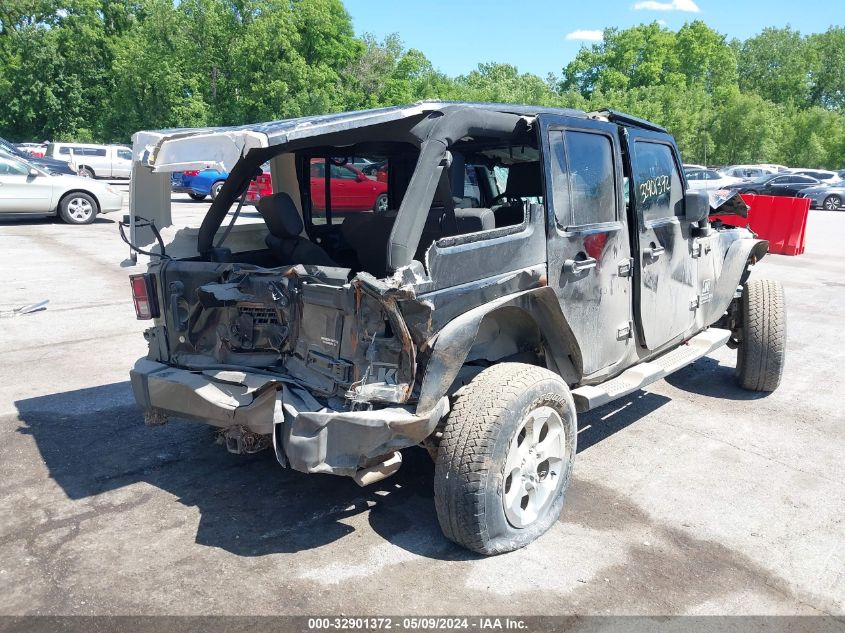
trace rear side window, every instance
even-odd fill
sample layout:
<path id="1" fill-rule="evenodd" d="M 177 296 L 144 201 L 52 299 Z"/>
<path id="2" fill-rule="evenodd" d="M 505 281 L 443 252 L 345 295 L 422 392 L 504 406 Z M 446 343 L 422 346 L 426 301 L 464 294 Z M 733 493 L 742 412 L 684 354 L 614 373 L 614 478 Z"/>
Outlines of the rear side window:
<path id="1" fill-rule="evenodd" d="M 105 157 L 107 153 L 105 148 L 85 148 L 83 153 L 88 156 Z"/>
<path id="2" fill-rule="evenodd" d="M 60 155 L 70 155 L 71 153 L 70 148 L 66 146 L 61 146 L 58 151 Z"/>
<path id="3" fill-rule="evenodd" d="M 617 201 L 612 141 L 603 134 L 571 130 L 561 132 L 553 131 L 550 137 L 553 153 L 552 168 L 556 221 L 562 226 L 578 226 L 616 221 L 617 217 Z M 567 188 L 569 195 L 569 204 L 566 203 Z"/>
<path id="4" fill-rule="evenodd" d="M 645 223 L 684 215 L 683 189 L 671 147 L 666 144 L 641 140 L 637 140 L 635 145 L 636 149 L 636 159 L 633 166 L 635 192 L 638 212 Z"/>

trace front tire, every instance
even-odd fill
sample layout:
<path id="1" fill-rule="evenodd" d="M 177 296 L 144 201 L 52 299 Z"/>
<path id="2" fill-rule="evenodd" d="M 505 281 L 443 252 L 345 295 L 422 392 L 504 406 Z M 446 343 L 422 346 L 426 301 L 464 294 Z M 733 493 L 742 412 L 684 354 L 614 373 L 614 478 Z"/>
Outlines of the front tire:
<path id="1" fill-rule="evenodd" d="M 829 195 L 823 200 L 822 207 L 826 210 L 839 210 L 842 206 L 842 199 L 837 195 Z"/>
<path id="2" fill-rule="evenodd" d="M 94 179 L 95 175 L 93 171 L 90 167 L 84 166 L 78 167 L 77 175 L 83 177 L 90 178 Z"/>
<path id="3" fill-rule="evenodd" d="M 97 204 L 93 197 L 86 193 L 80 192 L 72 192 L 64 197 L 59 204 L 59 210 L 61 218 L 67 223 L 76 225 L 89 224 L 93 222 L 97 214 L 98 210 Z"/>
<path id="4" fill-rule="evenodd" d="M 577 425 L 575 407 L 568 387 L 559 376 L 545 369 L 520 363 L 502 363 L 484 370 L 458 393 L 444 430 L 435 465 L 435 504 L 440 525 L 447 538 L 473 551 L 486 555 L 503 553 L 521 548 L 545 533 L 559 517 L 570 478 L 576 447 Z"/>
<path id="5" fill-rule="evenodd" d="M 772 392 L 779 386 L 785 362 L 786 342 L 786 318 L 784 294 L 781 283 L 770 280 L 751 280 L 743 287 L 740 315 L 741 320 L 736 371 L 737 381 L 742 388 L 753 391 L 764 392 Z"/>

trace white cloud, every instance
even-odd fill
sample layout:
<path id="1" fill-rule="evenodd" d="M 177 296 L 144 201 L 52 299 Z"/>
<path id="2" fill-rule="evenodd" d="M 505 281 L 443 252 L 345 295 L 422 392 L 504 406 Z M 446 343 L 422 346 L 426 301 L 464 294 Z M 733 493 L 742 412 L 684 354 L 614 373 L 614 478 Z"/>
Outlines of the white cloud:
<path id="1" fill-rule="evenodd" d="M 667 22 L 665 20 L 661 19 L 660 19 L 655 22 L 661 26 L 667 26 Z"/>
<path id="2" fill-rule="evenodd" d="M 565 37 L 566 40 L 601 41 L 603 40 L 603 30 L 585 30 L 581 29 L 568 33 Z"/>
<path id="3" fill-rule="evenodd" d="M 671 0 L 668 2 L 662 2 L 654 0 L 645 0 L 632 5 L 635 10 L 673 11 L 679 11 L 697 13 L 701 10 L 693 0 Z"/>

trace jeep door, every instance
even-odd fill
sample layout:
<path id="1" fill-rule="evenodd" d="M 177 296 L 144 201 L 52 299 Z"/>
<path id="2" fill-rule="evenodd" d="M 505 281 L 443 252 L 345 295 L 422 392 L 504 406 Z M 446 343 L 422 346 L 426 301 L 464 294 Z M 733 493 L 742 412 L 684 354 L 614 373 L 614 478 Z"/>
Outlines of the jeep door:
<path id="1" fill-rule="evenodd" d="M 622 159 L 616 125 L 604 122 L 542 114 L 539 118 L 541 129 L 547 210 L 547 243 L 548 283 L 557 295 L 563 312 L 581 347 L 584 375 L 592 374 L 622 361 L 630 344 L 631 330 L 631 276 L 630 247 L 624 201 Z"/>
<path id="2" fill-rule="evenodd" d="M 656 349 L 691 328 L 694 322 L 697 299 L 697 260 L 692 257 L 693 238 L 690 223 L 685 221 L 684 183 L 681 176 L 679 155 L 670 135 L 634 128 L 627 128 L 627 141 L 633 178 L 631 193 L 637 226 L 638 250 L 635 290 L 636 320 L 642 342 L 647 349 Z"/>

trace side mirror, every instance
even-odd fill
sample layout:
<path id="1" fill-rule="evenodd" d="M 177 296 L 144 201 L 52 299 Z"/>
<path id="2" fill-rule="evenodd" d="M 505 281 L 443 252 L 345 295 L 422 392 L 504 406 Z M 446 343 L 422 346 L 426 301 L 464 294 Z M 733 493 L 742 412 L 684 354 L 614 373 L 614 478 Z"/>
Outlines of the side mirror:
<path id="1" fill-rule="evenodd" d="M 698 191 L 687 191 L 685 194 L 685 211 L 686 219 L 692 223 L 697 224 L 703 221 L 706 221 L 710 213 L 710 203 L 709 196 L 706 192 Z"/>
<path id="2" fill-rule="evenodd" d="M 40 171 L 33 167 L 30 167 L 28 175 L 31 177 L 36 177 L 42 175 Z"/>
<path id="3" fill-rule="evenodd" d="M 368 180 L 367 176 L 361 172 L 356 173 L 356 180 L 359 182 L 363 182 L 367 180 Z"/>

